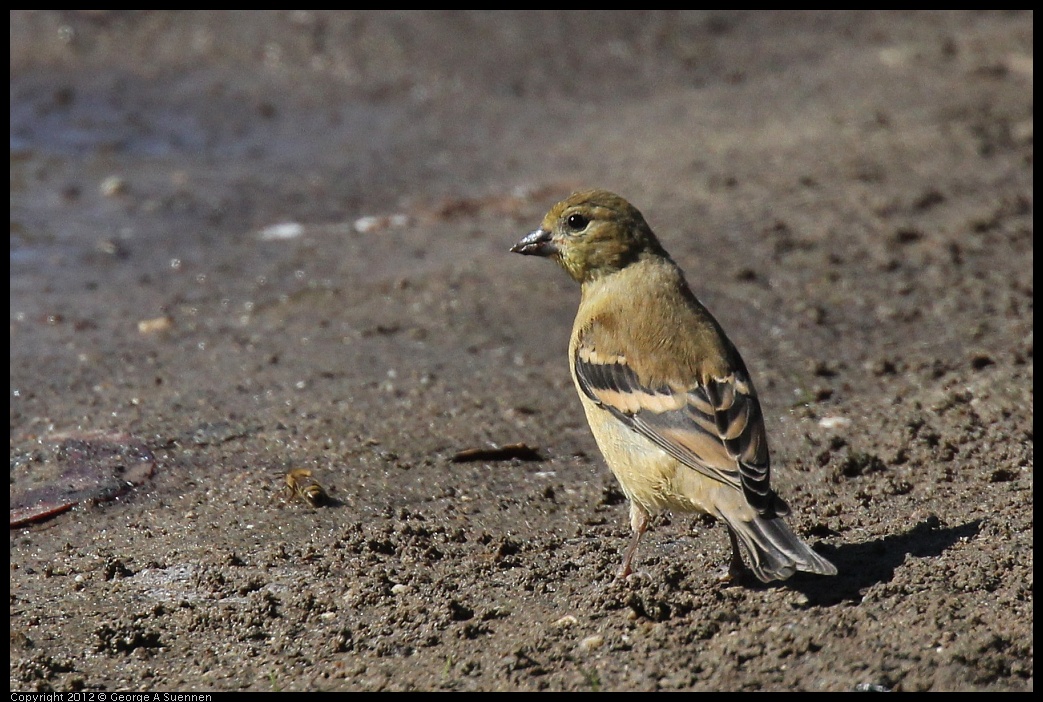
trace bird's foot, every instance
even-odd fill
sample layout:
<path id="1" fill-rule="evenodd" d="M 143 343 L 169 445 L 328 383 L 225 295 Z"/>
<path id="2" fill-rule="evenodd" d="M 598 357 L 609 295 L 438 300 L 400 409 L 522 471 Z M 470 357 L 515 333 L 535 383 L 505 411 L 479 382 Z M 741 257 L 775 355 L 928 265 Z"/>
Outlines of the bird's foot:
<path id="1" fill-rule="evenodd" d="M 636 586 L 651 580 L 651 575 L 647 572 L 642 570 L 640 571 L 633 571 L 631 572 L 623 578 L 626 584 L 630 586 Z"/>
<path id="2" fill-rule="evenodd" d="M 725 586 L 740 586 L 746 583 L 749 578 L 749 573 L 743 564 L 732 562 L 728 568 L 720 570 L 717 577 L 718 583 Z"/>

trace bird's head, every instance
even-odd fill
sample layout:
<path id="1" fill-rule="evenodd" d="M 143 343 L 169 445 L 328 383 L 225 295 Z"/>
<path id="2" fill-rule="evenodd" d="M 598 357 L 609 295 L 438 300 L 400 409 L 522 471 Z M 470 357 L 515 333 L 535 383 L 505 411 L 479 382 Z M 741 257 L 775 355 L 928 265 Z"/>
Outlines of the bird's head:
<path id="1" fill-rule="evenodd" d="M 585 282 L 621 270 L 645 253 L 666 254 L 639 211 L 622 197 L 604 190 L 592 190 L 574 194 L 553 206 L 543 219 L 540 228 L 530 233 L 511 248 L 511 252 L 554 258 L 569 275 L 578 282 Z"/>

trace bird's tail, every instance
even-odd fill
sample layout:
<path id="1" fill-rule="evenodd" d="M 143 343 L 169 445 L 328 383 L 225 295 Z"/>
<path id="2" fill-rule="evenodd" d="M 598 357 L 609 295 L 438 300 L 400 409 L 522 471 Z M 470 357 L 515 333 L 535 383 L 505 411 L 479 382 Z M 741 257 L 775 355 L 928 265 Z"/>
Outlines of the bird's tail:
<path id="1" fill-rule="evenodd" d="M 823 575 L 835 575 L 838 571 L 833 564 L 815 552 L 795 534 L 781 518 L 765 518 L 757 515 L 752 521 L 728 520 L 729 528 L 742 544 L 749 556 L 751 570 L 763 582 L 788 579 L 796 570 Z"/>

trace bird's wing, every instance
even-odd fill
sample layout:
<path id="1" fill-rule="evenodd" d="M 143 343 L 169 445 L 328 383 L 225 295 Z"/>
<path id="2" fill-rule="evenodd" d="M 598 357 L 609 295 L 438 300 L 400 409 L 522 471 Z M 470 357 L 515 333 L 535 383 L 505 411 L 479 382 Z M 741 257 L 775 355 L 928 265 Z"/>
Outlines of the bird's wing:
<path id="1" fill-rule="evenodd" d="M 574 366 L 579 386 L 583 393 L 626 425 L 652 441 L 680 462 L 710 478 L 742 490 L 749 504 L 764 516 L 770 517 L 786 509 L 770 488 L 770 464 L 762 413 L 757 396 L 744 368 L 733 369 L 726 376 L 691 380 L 684 384 L 650 387 L 642 381 L 623 353 L 599 354 L 588 334 L 580 337 L 574 351 Z"/>

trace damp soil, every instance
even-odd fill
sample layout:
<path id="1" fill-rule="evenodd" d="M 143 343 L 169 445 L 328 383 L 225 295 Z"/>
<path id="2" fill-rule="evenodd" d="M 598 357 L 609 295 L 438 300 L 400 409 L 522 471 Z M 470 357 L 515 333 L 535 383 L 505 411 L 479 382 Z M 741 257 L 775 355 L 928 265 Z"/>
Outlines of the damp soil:
<path id="1" fill-rule="evenodd" d="M 12 506 L 38 512 L 10 530 L 10 687 L 27 691 L 566 690 L 1033 690 L 1033 16 L 1032 12 L 218 13 L 16 11 L 11 13 L 10 453 Z M 579 290 L 552 264 L 507 253 L 557 199 L 591 186 L 617 191 L 639 207 L 750 365 L 764 404 L 777 487 L 793 508 L 792 526 L 840 571 L 766 585 L 721 583 L 730 548 L 724 527 L 688 514 L 658 517 L 639 549 L 636 577 L 615 577 L 628 534 L 627 508 L 589 433 L 568 374 L 565 349 Z M 71 508 L 48 515 L 73 467 L 80 489 Z M 308 470 L 328 499 L 286 485 L 293 470 Z"/>

